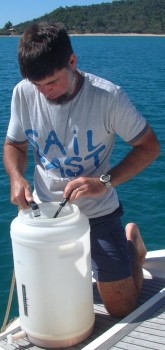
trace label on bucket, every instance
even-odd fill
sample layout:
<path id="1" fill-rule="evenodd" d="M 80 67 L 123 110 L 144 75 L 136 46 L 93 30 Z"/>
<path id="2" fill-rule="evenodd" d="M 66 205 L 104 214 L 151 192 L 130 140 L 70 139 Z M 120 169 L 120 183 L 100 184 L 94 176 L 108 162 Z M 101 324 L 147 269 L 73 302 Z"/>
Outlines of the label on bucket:
<path id="1" fill-rule="evenodd" d="M 26 289 L 25 285 L 22 284 L 22 294 L 23 298 L 24 312 L 25 315 L 28 316 L 28 306 L 27 302 Z"/>

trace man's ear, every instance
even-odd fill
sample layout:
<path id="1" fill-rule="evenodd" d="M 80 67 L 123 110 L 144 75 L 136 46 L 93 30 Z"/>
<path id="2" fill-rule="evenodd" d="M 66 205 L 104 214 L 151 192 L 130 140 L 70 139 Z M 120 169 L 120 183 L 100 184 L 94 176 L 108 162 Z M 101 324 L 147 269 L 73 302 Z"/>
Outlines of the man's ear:
<path id="1" fill-rule="evenodd" d="M 77 60 L 77 59 L 74 53 L 72 53 L 69 60 L 68 65 L 71 70 L 74 71 L 76 70 Z"/>

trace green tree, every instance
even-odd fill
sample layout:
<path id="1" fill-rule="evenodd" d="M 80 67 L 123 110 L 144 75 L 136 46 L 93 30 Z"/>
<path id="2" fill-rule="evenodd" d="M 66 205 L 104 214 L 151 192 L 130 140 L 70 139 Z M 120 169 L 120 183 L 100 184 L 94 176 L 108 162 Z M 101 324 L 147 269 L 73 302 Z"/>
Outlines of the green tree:
<path id="1" fill-rule="evenodd" d="M 9 21 L 4 25 L 4 29 L 9 29 L 13 26 L 11 22 Z"/>
<path id="2" fill-rule="evenodd" d="M 42 21 L 46 20 L 65 23 L 64 24 L 69 33 L 122 33 L 142 33 L 161 34 L 165 34 L 165 0 L 113 0 L 112 2 L 99 4 L 93 4 L 88 6 L 84 6 L 60 7 L 49 13 L 46 13 L 43 17 L 35 18 L 33 21 Z M 26 27 L 32 22 L 28 21 L 14 26 L 18 34 L 22 34 Z M 10 21 L 0 30 L 0 34 L 8 33 L 12 25 Z"/>

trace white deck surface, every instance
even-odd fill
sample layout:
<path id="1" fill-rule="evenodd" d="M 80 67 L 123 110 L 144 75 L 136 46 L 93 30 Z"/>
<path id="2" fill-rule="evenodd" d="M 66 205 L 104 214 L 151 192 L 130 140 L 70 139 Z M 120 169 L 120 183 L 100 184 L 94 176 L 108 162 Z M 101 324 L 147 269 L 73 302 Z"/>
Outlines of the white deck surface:
<path id="1" fill-rule="evenodd" d="M 93 285 L 95 318 L 96 318 L 94 330 L 91 336 L 84 341 L 74 346 L 66 348 L 64 349 L 73 350 L 81 349 L 86 350 L 106 350 L 110 349 L 115 350 L 154 350 L 158 349 L 165 350 L 165 279 L 165 250 L 159 252 L 159 258 L 153 254 L 148 253 L 148 258 L 145 264 L 145 277 L 143 286 L 137 309 L 128 316 L 120 320 L 115 319 L 110 316 L 105 309 L 97 290 L 95 283 Z M 0 335 L 0 350 L 13 350 L 20 349 L 39 350 L 40 348 L 30 343 L 26 337 L 17 341 L 17 343 L 8 344 L 6 334 L 4 335 Z M 15 322 L 15 327 L 12 331 L 13 334 L 17 332 L 20 328 Z M 65 348 L 60 348 L 61 350 Z"/>

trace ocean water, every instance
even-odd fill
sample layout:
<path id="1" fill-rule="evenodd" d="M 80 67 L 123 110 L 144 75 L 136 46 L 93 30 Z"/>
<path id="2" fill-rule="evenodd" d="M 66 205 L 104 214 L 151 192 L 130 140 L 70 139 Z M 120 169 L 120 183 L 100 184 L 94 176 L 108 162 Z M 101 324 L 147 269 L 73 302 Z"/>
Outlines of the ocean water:
<path id="1" fill-rule="evenodd" d="M 137 36 L 73 36 L 71 39 L 78 61 L 78 67 L 82 69 L 110 80 L 123 87 L 137 107 L 145 117 L 156 133 L 161 145 L 161 153 L 158 159 L 152 163 L 149 167 L 127 183 L 118 186 L 117 190 L 125 211 L 123 220 L 124 224 L 130 221 L 134 221 L 138 223 L 141 232 L 148 250 L 161 249 L 165 247 L 165 234 L 164 230 L 165 220 L 164 209 L 165 211 L 165 181 L 164 177 L 165 163 L 165 65 L 165 37 L 147 36 L 143 37 Z M 12 91 L 17 82 L 21 79 L 17 61 L 17 55 L 18 37 L 0 37 L 0 153 L 0 164 L 1 168 L 0 177 L 0 327 L 3 320 L 6 308 L 10 286 L 13 268 L 13 262 L 10 235 L 10 223 L 17 214 L 17 207 L 10 203 L 10 187 L 9 180 L 4 169 L 2 159 L 2 150 L 10 114 L 10 104 Z M 112 165 L 115 165 L 128 152 L 129 148 L 122 140 L 116 137 L 116 145 L 113 155 Z M 18 309 L 16 292 L 15 290 L 11 311 L 10 319 L 18 315 Z M 28 180 L 32 183 L 33 163 L 31 151 L 29 157 L 29 165 L 27 173 Z"/>

